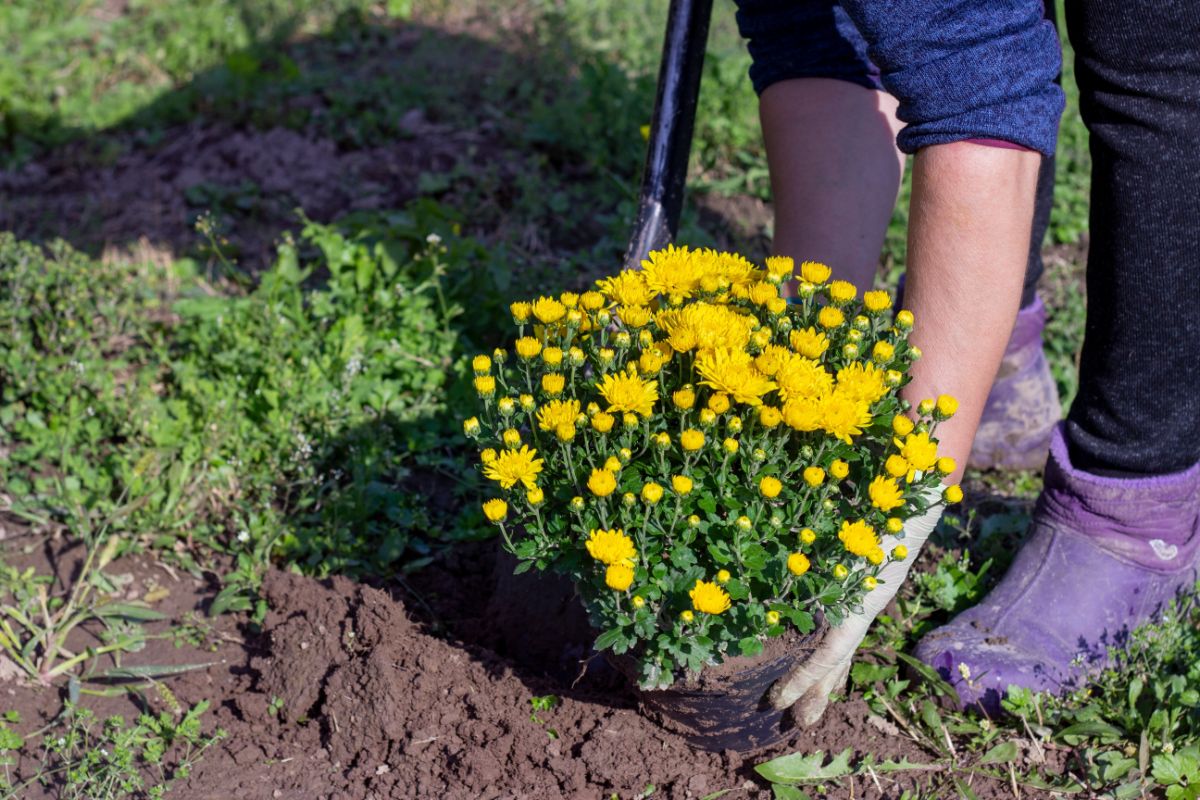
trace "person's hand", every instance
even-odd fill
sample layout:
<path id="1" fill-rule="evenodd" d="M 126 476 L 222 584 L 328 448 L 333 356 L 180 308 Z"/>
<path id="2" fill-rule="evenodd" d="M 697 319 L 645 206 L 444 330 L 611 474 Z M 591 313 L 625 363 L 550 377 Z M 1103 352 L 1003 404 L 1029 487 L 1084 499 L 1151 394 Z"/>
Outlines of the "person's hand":
<path id="1" fill-rule="evenodd" d="M 849 614 L 842 624 L 828 631 L 810 657 L 774 684 L 768 693 L 768 699 L 776 709 L 792 708 L 792 715 L 798 725 L 806 727 L 818 721 L 825 712 L 831 694 L 844 685 L 856 651 L 872 622 L 897 593 L 920 549 L 937 524 L 944 507 L 940 500 L 940 489 L 930 489 L 927 498 L 932 507 L 921 516 L 910 519 L 905 523 L 903 540 L 889 535 L 883 537 L 884 550 L 889 552 L 899 543 L 908 548 L 908 556 L 902 560 L 889 562 L 882 568 L 878 577 L 879 585 L 864 597 L 862 614 Z"/>

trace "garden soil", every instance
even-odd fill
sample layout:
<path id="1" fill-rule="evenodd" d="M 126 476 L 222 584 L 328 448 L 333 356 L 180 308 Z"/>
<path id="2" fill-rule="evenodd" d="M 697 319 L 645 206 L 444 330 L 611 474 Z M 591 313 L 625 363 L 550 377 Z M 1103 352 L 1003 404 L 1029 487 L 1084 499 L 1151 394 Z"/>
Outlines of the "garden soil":
<path id="1" fill-rule="evenodd" d="M 153 639 L 143 651 L 126 657 L 125 665 L 201 663 L 209 666 L 164 680 L 169 692 L 153 690 L 83 701 L 100 714 L 134 715 L 209 700 L 205 731 L 222 728 L 226 735 L 167 796 L 181 800 L 310 800 L 384 800 L 388 798 L 703 798 L 727 789 L 726 798 L 769 798 L 772 792 L 752 768 L 768 758 L 792 751 L 837 753 L 848 747 L 858 754 L 928 763 L 932 757 L 855 697 L 834 704 L 819 727 L 798 731 L 780 746 L 751 754 L 699 752 L 639 712 L 635 695 L 621 676 L 590 653 L 567 609 L 544 605 L 542 614 L 504 615 L 515 604 L 492 599 L 498 576 L 492 545 L 467 545 L 449 553 L 407 582 L 373 587 L 338 576 L 323 581 L 276 570 L 267 576 L 262 590 L 271 607 L 261 628 L 230 615 L 217 617 L 202 646 Z M 119 577 L 126 599 L 156 598 L 155 607 L 179 621 L 204 612 L 216 589 L 215 573 L 194 577 L 145 558 L 115 561 L 105 572 Z M 25 734 L 52 718 L 61 706 L 61 694 L 8 679 L 0 685 L 1 710 L 19 709 Z M 830 784 L 822 797 L 899 797 L 916 779 L 878 777 Z M 44 551 L 5 557 L 16 566 L 28 563 L 69 575 L 77 568 L 79 548 L 58 554 L 48 545 Z M 1007 785 L 976 780 L 973 789 L 981 799 L 1013 796 Z M 535 712 L 531 698 L 556 696 L 554 708 Z M 58 796 L 40 788 L 24 795 L 32 800 Z M 27 776 L 36 765 L 27 759 L 20 767 Z"/>

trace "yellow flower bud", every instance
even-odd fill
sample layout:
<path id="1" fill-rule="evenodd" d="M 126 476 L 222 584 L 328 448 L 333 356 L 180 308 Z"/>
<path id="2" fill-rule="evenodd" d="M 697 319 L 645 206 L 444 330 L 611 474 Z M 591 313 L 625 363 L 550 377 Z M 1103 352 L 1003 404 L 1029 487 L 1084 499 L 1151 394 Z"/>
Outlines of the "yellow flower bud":
<path id="1" fill-rule="evenodd" d="M 492 365 L 491 359 L 486 355 L 476 355 L 472 362 L 472 367 L 476 374 L 485 374 L 489 373 Z"/>
<path id="2" fill-rule="evenodd" d="M 728 410 L 730 406 L 730 401 L 728 395 L 723 393 L 718 393 L 711 396 L 707 403 L 707 407 L 716 414 L 721 414 Z"/>
<path id="3" fill-rule="evenodd" d="M 541 342 L 534 337 L 526 336 L 515 341 L 515 349 L 518 356 L 525 360 L 529 360 L 535 357 L 541 352 L 542 348 Z"/>
<path id="4" fill-rule="evenodd" d="M 544 502 L 545 497 L 543 489 L 535 486 L 535 487 L 527 491 L 526 498 L 530 505 L 536 507 Z"/>
<path id="5" fill-rule="evenodd" d="M 536 404 L 533 396 L 528 394 L 521 394 L 518 399 L 518 401 L 522 409 L 526 411 L 532 411 L 536 406 Z"/>
<path id="6" fill-rule="evenodd" d="M 664 490 L 662 486 L 655 482 L 651 482 L 646 484 L 642 487 L 641 494 L 642 500 L 648 504 L 653 505 L 657 504 L 663 497 Z"/>
<path id="7" fill-rule="evenodd" d="M 603 366 L 610 365 L 615 357 L 615 351 L 611 348 L 604 347 L 606 348 L 600 348 L 597 352 L 597 361 Z"/>
<path id="8" fill-rule="evenodd" d="M 489 464 L 497 460 L 498 455 L 495 449 L 487 448 L 481 452 L 481 463 L 485 464 Z"/>
<path id="9" fill-rule="evenodd" d="M 903 545 L 897 545 L 892 551 L 891 555 L 894 560 L 901 561 L 906 559 L 908 555 L 907 547 Z"/>
<path id="10" fill-rule="evenodd" d="M 631 492 L 627 492 L 622 495 L 622 501 L 624 505 L 628 506 L 632 506 L 636 504 L 637 500 L 637 496 Z"/>
<path id="11" fill-rule="evenodd" d="M 943 493 L 943 498 L 947 504 L 955 504 L 961 502 L 963 495 L 962 489 L 957 485 L 951 485 L 946 487 Z"/>
<path id="12" fill-rule="evenodd" d="M 761 479 L 759 486 L 760 491 L 763 496 L 769 499 L 777 498 L 782 489 L 782 483 L 776 478 L 772 476 L 767 476 Z"/>
<path id="13" fill-rule="evenodd" d="M 605 469 L 615 474 L 619 472 L 622 466 L 621 461 L 615 456 L 610 456 L 605 460 L 604 469 Z"/>
<path id="14" fill-rule="evenodd" d="M 807 556 L 802 553 L 796 552 L 789 555 L 787 561 L 787 569 L 794 575 L 798 577 L 803 575 L 809 571 L 811 564 Z"/>
<path id="15" fill-rule="evenodd" d="M 812 261 L 805 261 L 800 266 L 802 280 L 816 284 L 820 284 L 825 282 L 830 277 L 831 271 L 829 267 L 821 263 Z"/>
<path id="16" fill-rule="evenodd" d="M 716 420 L 716 414 L 711 409 L 705 408 L 700 412 L 699 419 L 700 424 L 704 426 L 710 426 L 714 424 Z"/>
<path id="17" fill-rule="evenodd" d="M 689 527 L 697 527 L 701 524 L 701 520 L 699 516 L 693 514 L 689 516 L 687 520 Z"/>
<path id="18" fill-rule="evenodd" d="M 943 394 L 937 397 L 935 411 L 935 417 L 940 420 L 948 419 L 955 415 L 958 408 L 958 401 L 952 396 Z"/>
<path id="19" fill-rule="evenodd" d="M 857 290 L 855 286 L 847 281 L 835 280 L 829 286 L 829 294 L 832 302 L 839 305 L 847 303 L 853 300 L 857 295 Z"/>
<path id="20" fill-rule="evenodd" d="M 909 470 L 908 462 L 901 456 L 894 454 L 889 456 L 885 462 L 884 468 L 888 475 L 894 478 L 900 478 L 906 476 Z"/>
<path id="21" fill-rule="evenodd" d="M 575 438 L 576 432 L 575 424 L 569 423 L 562 423 L 556 427 L 555 432 L 559 441 L 566 442 L 570 442 Z"/>
<path id="22" fill-rule="evenodd" d="M 717 572 L 716 581 L 721 584 L 724 584 L 731 580 L 731 574 L 728 570 L 722 569 Z"/>
<path id="23" fill-rule="evenodd" d="M 549 396 L 553 397 L 559 395 L 562 391 L 565 385 L 565 379 L 563 375 L 554 373 L 549 373 L 542 376 L 541 386 L 544 392 Z"/>
<path id="24" fill-rule="evenodd" d="M 833 567 L 832 572 L 833 577 L 837 580 L 843 580 L 849 575 L 849 571 L 843 564 L 838 564 Z"/>
<path id="25" fill-rule="evenodd" d="M 914 423 L 907 417 L 901 414 L 897 414 L 893 419 L 892 424 L 892 429 L 898 436 L 903 437 L 908 436 L 914 429 Z"/>
<path id="26" fill-rule="evenodd" d="M 577 347 L 571 347 L 568 352 L 568 356 L 570 363 L 574 366 L 580 366 L 584 364 L 586 360 L 586 356 L 583 350 Z"/>
<path id="27" fill-rule="evenodd" d="M 557 347 L 545 347 L 541 354 L 543 362 L 549 367 L 554 368 L 561 366 L 564 355 L 562 350 Z"/>
<path id="28" fill-rule="evenodd" d="M 845 320 L 843 312 L 838 308 L 831 306 L 825 306 L 818 314 L 818 323 L 822 328 L 829 329 L 836 328 L 844 324 Z"/>
<path id="29" fill-rule="evenodd" d="M 619 349 L 626 349 L 631 346 L 632 340 L 628 332 L 624 331 L 618 331 L 613 338 L 614 345 Z"/>
<path id="30" fill-rule="evenodd" d="M 936 467 L 939 472 L 945 475 L 949 475 L 955 471 L 957 466 L 956 461 L 950 457 L 939 457 L 936 463 Z"/>
<path id="31" fill-rule="evenodd" d="M 847 332 L 846 337 L 848 341 L 856 344 L 862 341 L 864 335 L 862 331 L 854 329 Z"/>
<path id="32" fill-rule="evenodd" d="M 816 538 L 816 533 L 810 528 L 805 527 L 799 532 L 799 537 L 802 543 L 806 545 L 810 545 L 814 543 Z"/>
<path id="33" fill-rule="evenodd" d="M 635 572 L 632 566 L 622 563 L 609 565 L 606 569 L 605 578 L 606 585 L 610 588 L 616 591 L 625 591 L 630 587 L 633 581 Z"/>
<path id="34" fill-rule="evenodd" d="M 666 449 L 670 447 L 671 443 L 671 439 L 669 434 L 665 432 L 661 432 L 653 436 L 653 442 L 655 446 L 661 449 Z"/>
<path id="35" fill-rule="evenodd" d="M 723 447 L 727 453 L 732 454 L 737 453 L 740 445 L 737 439 L 730 438 L 726 438 L 723 443 Z"/>
<path id="36" fill-rule="evenodd" d="M 923 355 L 921 349 L 915 346 L 911 346 L 909 349 L 911 359 L 915 361 L 920 359 Z"/>
<path id="37" fill-rule="evenodd" d="M 885 341 L 879 341 L 873 346 L 871 356 L 873 361 L 881 365 L 885 365 L 894 359 L 894 349 L 893 345 Z"/>
<path id="38" fill-rule="evenodd" d="M 787 301 L 780 297 L 774 297 L 767 301 L 766 307 L 769 313 L 773 315 L 778 315 L 783 313 L 787 307 Z"/>
<path id="39" fill-rule="evenodd" d="M 893 388 L 899 386 L 903 379 L 903 374 L 896 370 L 886 370 L 884 381 L 886 385 Z"/>
<path id="40" fill-rule="evenodd" d="M 487 500 L 482 506 L 484 514 L 488 520 L 494 523 L 500 523 L 506 518 L 508 509 L 507 503 L 503 500 L 498 498 Z"/>
<path id="41" fill-rule="evenodd" d="M 489 397 L 494 394 L 496 385 L 495 377 L 488 375 L 478 376 L 474 379 L 474 386 L 480 397 Z"/>
<path id="42" fill-rule="evenodd" d="M 768 625 L 773 626 L 778 625 L 780 621 L 780 614 L 775 611 L 768 611 L 766 615 L 766 621 Z"/>
<path id="43" fill-rule="evenodd" d="M 805 481 L 809 486 L 814 488 L 819 486 L 825 481 L 825 471 L 819 467 L 814 466 L 810 466 L 803 471 L 803 477 Z"/>
<path id="44" fill-rule="evenodd" d="M 622 422 L 625 429 L 629 430 L 633 430 L 637 428 L 639 424 L 639 419 L 637 415 L 633 413 L 625 413 L 622 417 Z"/>
<path id="45" fill-rule="evenodd" d="M 589 291 L 582 294 L 579 299 L 581 305 L 585 310 L 594 311 L 600 309 L 605 303 L 604 297 L 601 293 L 594 291 Z"/>
<path id="46" fill-rule="evenodd" d="M 478 418 L 473 416 L 463 421 L 463 425 L 464 435 L 472 438 L 476 436 L 480 433 L 481 427 Z"/>
<path id="47" fill-rule="evenodd" d="M 914 318 L 912 312 L 907 310 L 902 310 L 897 313 L 895 320 L 897 327 L 903 330 L 908 330 L 912 328 L 914 324 Z"/>
<path id="48" fill-rule="evenodd" d="M 582 496 L 574 496 L 570 502 L 570 507 L 572 511 L 581 511 L 584 507 L 585 502 Z"/>
<path id="49" fill-rule="evenodd" d="M 688 385 L 672 394 L 672 401 L 676 407 L 682 410 L 690 410 L 694 405 L 696 398 L 694 390 Z"/>
<path id="50" fill-rule="evenodd" d="M 871 291 L 864 293 L 863 299 L 864 306 L 869 313 L 879 313 L 886 310 L 892 306 L 892 299 L 889 293 L 885 291 Z"/>
<path id="51" fill-rule="evenodd" d="M 846 359 L 851 360 L 856 359 L 859 355 L 860 351 L 858 345 L 851 343 L 847 343 L 842 348 L 842 354 Z"/>
<path id="52" fill-rule="evenodd" d="M 846 461 L 839 459 L 835 459 L 830 466 L 829 472 L 836 480 L 841 480 L 847 477 L 849 472 L 849 465 Z"/>
<path id="53" fill-rule="evenodd" d="M 747 516 L 741 515 L 735 521 L 736 526 L 743 531 L 748 531 L 752 529 L 753 523 Z"/>
<path id="54" fill-rule="evenodd" d="M 629 463 L 632 457 L 632 451 L 628 448 L 623 447 L 618 451 L 618 455 L 623 465 Z"/>
<path id="55" fill-rule="evenodd" d="M 598 497 L 607 497 L 616 489 L 616 479 L 615 475 L 612 471 L 605 469 L 592 470 L 592 472 L 587 483 L 588 488 L 592 493 Z"/>
<path id="56" fill-rule="evenodd" d="M 877 579 L 871 576 L 866 576 L 863 580 L 863 587 L 868 591 L 874 590 L 877 586 Z"/>
<path id="57" fill-rule="evenodd" d="M 612 428 L 615 422 L 614 416 L 606 412 L 599 412 L 591 417 L 590 423 L 594 430 L 601 434 L 608 433 Z"/>
<path id="58" fill-rule="evenodd" d="M 736 415 L 730 417 L 727 421 L 727 428 L 730 432 L 737 433 L 741 432 L 743 425 L 741 417 Z"/>
<path id="59" fill-rule="evenodd" d="M 683 610 L 680 615 L 681 620 L 685 623 L 691 623 L 694 619 L 694 613 L 690 610 Z"/>
<path id="60" fill-rule="evenodd" d="M 935 401 L 931 398 L 927 398 L 920 401 L 917 408 L 919 416 L 928 416 L 933 413 L 935 406 Z"/>
<path id="61" fill-rule="evenodd" d="M 672 487 L 675 492 L 680 495 L 688 495 L 692 490 L 694 485 L 692 479 L 686 476 L 672 476 Z"/>
<path id="62" fill-rule="evenodd" d="M 886 520 L 885 526 L 888 533 L 896 535 L 902 532 L 903 528 L 903 522 L 900 518 L 891 517 Z"/>
<path id="63" fill-rule="evenodd" d="M 515 302 L 510 305 L 510 311 L 515 322 L 522 324 L 527 321 L 532 311 L 532 304 L 525 302 Z"/>
<path id="64" fill-rule="evenodd" d="M 763 405 L 759 407 L 759 421 L 762 426 L 768 429 L 772 429 L 778 426 L 782 421 L 782 412 L 777 408 L 771 406 Z"/>
<path id="65" fill-rule="evenodd" d="M 498 347 L 494 349 L 492 356 L 493 360 L 498 364 L 503 364 L 507 360 L 507 352 L 502 348 Z"/>
<path id="66" fill-rule="evenodd" d="M 521 443 L 520 431 L 510 428 L 503 431 L 502 438 L 503 443 L 510 448 L 514 448 Z"/>
<path id="67" fill-rule="evenodd" d="M 510 397 L 505 397 L 498 400 L 498 409 L 502 415 L 507 416 L 511 415 L 515 409 L 515 401 Z"/>

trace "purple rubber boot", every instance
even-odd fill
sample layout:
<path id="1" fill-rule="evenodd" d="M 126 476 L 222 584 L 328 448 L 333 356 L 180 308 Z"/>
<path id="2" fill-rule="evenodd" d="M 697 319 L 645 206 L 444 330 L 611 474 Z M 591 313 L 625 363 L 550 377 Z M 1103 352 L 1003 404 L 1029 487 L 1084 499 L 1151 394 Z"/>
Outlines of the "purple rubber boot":
<path id="1" fill-rule="evenodd" d="M 1139 479 L 1105 478 L 1078 471 L 1071 466 L 1061 424 L 1053 433 L 1044 486 L 1035 511 L 1031 533 L 1002 581 L 982 602 L 922 639 L 916 650 L 917 657 L 935 669 L 957 689 L 962 704 L 996 712 L 1009 684 L 1058 694 L 1076 688 L 1083 677 L 1104 664 L 1108 647 L 1121 646 L 1130 631 L 1159 612 L 1178 594 L 1194 588 L 1200 565 L 1200 463 L 1184 472 Z"/>
<path id="2" fill-rule="evenodd" d="M 995 380 L 988 396 L 967 465 L 977 469 L 998 469 L 1003 470 L 1040 469 L 1045 465 L 1052 432 L 1062 413 L 1056 385 L 1043 352 L 1042 335 L 1046 320 L 1046 308 L 1039 297 L 1020 310 Z"/>

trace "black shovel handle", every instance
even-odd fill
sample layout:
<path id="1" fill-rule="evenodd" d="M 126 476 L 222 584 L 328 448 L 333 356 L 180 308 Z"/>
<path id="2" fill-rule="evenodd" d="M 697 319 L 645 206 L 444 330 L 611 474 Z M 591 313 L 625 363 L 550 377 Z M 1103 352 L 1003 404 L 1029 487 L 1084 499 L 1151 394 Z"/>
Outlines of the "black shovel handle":
<path id="1" fill-rule="evenodd" d="M 637 268 L 651 250 L 660 249 L 673 240 L 678 229 L 711 13 L 712 0 L 672 0 L 668 14 L 654 109 L 635 225 L 625 258 L 625 268 Z"/>

